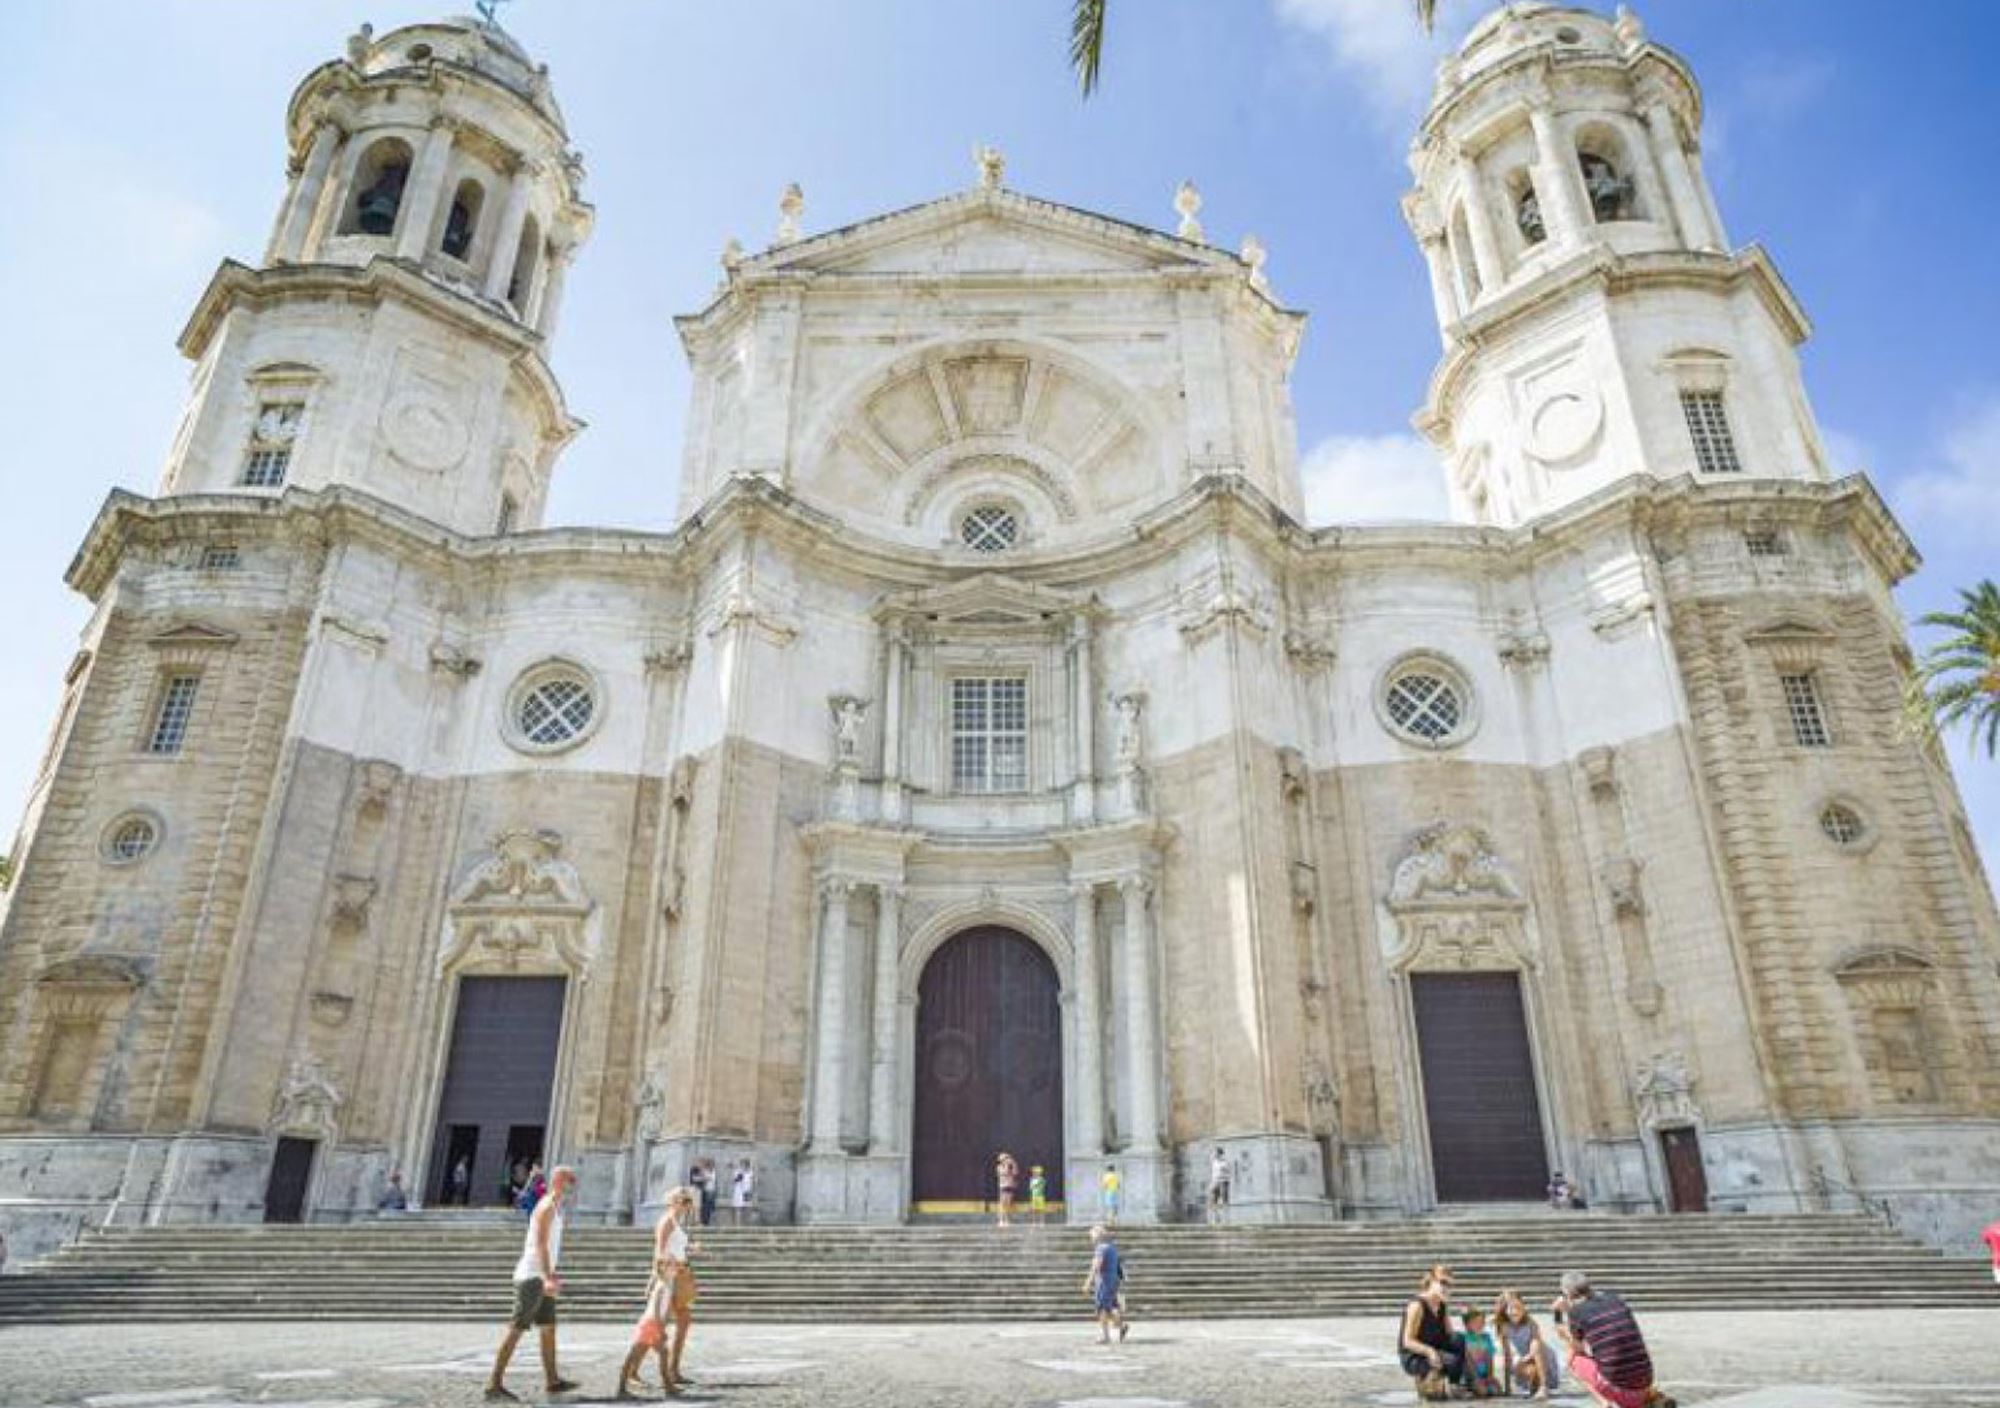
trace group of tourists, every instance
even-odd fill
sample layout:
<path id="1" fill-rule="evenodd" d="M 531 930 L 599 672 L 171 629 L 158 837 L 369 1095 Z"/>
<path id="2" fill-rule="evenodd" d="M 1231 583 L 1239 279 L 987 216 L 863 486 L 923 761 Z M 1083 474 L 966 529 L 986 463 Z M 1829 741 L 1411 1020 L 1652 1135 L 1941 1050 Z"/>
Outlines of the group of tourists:
<path id="1" fill-rule="evenodd" d="M 691 1260 L 702 1248 L 688 1230 L 701 1221 L 701 1198 L 695 1188 L 684 1185 L 672 1189 L 654 1231 L 651 1261 L 642 1308 L 617 1380 L 616 1398 L 629 1400 L 647 1354 L 654 1354 L 664 1392 L 675 1396 L 689 1382 L 682 1372 L 682 1359 L 692 1323 L 697 1287 Z M 560 1266 L 563 1237 L 576 1184 L 574 1170 L 560 1165 L 547 1175 L 546 1192 L 530 1211 L 522 1253 L 514 1268 L 513 1310 L 484 1394 L 488 1401 L 518 1401 L 505 1384 L 506 1371 L 520 1340 L 531 1328 L 537 1331 L 546 1391 L 551 1395 L 574 1391 L 579 1385 L 562 1377 L 558 1368 L 556 1336 L 557 1308 L 563 1288 Z"/>
<path id="2" fill-rule="evenodd" d="M 1570 1270 L 1561 1276 L 1561 1293 L 1551 1304 L 1551 1318 L 1560 1349 L 1543 1331 L 1518 1291 L 1502 1290 L 1490 1315 L 1478 1306 L 1451 1307 L 1453 1271 L 1440 1264 L 1427 1271 L 1418 1294 L 1404 1309 L 1397 1347 L 1404 1371 L 1415 1380 L 1420 1398 L 1527 1396 L 1544 1401 L 1568 1373 L 1604 1408 L 1675 1408 L 1675 1400 L 1656 1386 L 1649 1352 L 1632 1311 L 1617 1296 L 1594 1289 L 1585 1273 Z"/>

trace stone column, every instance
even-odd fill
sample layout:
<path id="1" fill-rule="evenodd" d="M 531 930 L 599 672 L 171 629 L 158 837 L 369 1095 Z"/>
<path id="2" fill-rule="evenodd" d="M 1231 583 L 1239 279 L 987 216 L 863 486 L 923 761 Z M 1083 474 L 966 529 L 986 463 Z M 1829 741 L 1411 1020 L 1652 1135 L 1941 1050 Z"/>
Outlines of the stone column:
<path id="1" fill-rule="evenodd" d="M 420 262 L 429 251 L 429 240 L 443 192 L 449 158 L 455 138 L 454 128 L 447 121 L 439 120 L 433 123 L 413 165 L 402 201 L 401 220 L 395 247 L 396 257 Z"/>
<path id="2" fill-rule="evenodd" d="M 1159 1150 L 1160 1110 L 1154 985 L 1151 960 L 1152 940 L 1148 902 L 1153 883 L 1148 878 L 1134 875 L 1117 882 L 1124 902 L 1125 937 L 1124 974 L 1126 993 L 1128 1076 L 1131 1103 L 1129 1136 L 1126 1153 L 1153 1154 Z"/>
<path id="3" fill-rule="evenodd" d="M 1696 184 L 1694 173 L 1680 139 L 1678 122 L 1671 107 L 1661 96 L 1653 94 L 1644 101 L 1641 114 L 1663 176 L 1674 218 L 1688 247 L 1697 250 L 1712 250 L 1718 247 Z"/>
<path id="4" fill-rule="evenodd" d="M 875 943 L 875 955 L 872 1069 L 869 1134 L 870 1153 L 881 1155 L 892 1151 L 897 1139 L 896 1074 L 898 1044 L 900 916 L 901 890 L 893 885 L 876 885 L 878 909 Z"/>
<path id="5" fill-rule="evenodd" d="M 1072 657 L 1074 778 L 1072 786 L 1073 821 L 1087 823 L 1094 819 L 1095 805 L 1094 780 L 1095 736 L 1094 725 L 1095 685 L 1090 620 L 1086 614 L 1080 613 L 1072 619 L 1070 640 Z"/>
<path id="6" fill-rule="evenodd" d="M 844 1070 L 846 962 L 849 897 L 855 885 L 849 879 L 831 878 L 822 883 L 821 933 L 810 1150 L 818 1154 L 839 1154 Z"/>
<path id="7" fill-rule="evenodd" d="M 527 213 L 535 171 L 532 164 L 523 162 L 513 173 L 492 243 L 489 267 L 482 291 L 487 298 L 501 302 L 506 298 Z"/>
<path id="8" fill-rule="evenodd" d="M 1528 109 L 1537 152 L 1537 193 L 1542 202 L 1551 244 L 1572 244 L 1580 241 L 1594 222 L 1587 206 L 1577 154 L 1551 109 L 1544 103 L 1534 103 Z"/>
<path id="9" fill-rule="evenodd" d="M 1456 323 L 1461 315 L 1449 265 L 1449 258 L 1442 230 L 1435 230 L 1422 238 L 1421 247 L 1429 275 L 1434 308 L 1442 339 L 1448 347 L 1451 339 L 1447 330 Z"/>
<path id="10" fill-rule="evenodd" d="M 567 244 L 552 244 L 538 306 L 534 318 L 535 331 L 546 341 L 552 338 L 560 312 L 567 271 L 574 258 L 575 247 Z"/>
<path id="11" fill-rule="evenodd" d="M 1691 149 L 1686 153 L 1698 198 L 1706 215 L 1706 225 L 1713 241 L 1714 248 L 1725 253 L 1730 249 L 1730 242 L 1719 209 L 1713 197 L 1712 189 L 1706 179 L 1699 151 Z"/>
<path id="12" fill-rule="evenodd" d="M 906 649 L 901 621 L 890 621 L 885 630 L 885 675 L 883 693 L 881 813 L 885 821 L 900 821 L 903 816 L 902 775 L 903 728 L 902 713 Z"/>
<path id="13" fill-rule="evenodd" d="M 291 188 L 289 201 L 267 256 L 267 262 L 286 263 L 299 261 L 321 200 L 343 135 L 339 125 L 329 120 L 318 125 L 301 169 Z"/>
<path id="14" fill-rule="evenodd" d="M 1104 1152 L 1103 1090 L 1103 1040 L 1098 939 L 1096 925 L 1096 883 L 1080 880 L 1072 884 L 1074 969 L 1074 1011 L 1076 1019 L 1076 1128 L 1077 1154 L 1094 1159 Z"/>
<path id="15" fill-rule="evenodd" d="M 1466 217 L 1473 248 L 1473 255 L 1483 292 L 1489 297 L 1497 291 L 1505 277 L 1487 194 L 1476 165 L 1469 156 L 1459 151 L 1454 160 L 1461 201 Z"/>

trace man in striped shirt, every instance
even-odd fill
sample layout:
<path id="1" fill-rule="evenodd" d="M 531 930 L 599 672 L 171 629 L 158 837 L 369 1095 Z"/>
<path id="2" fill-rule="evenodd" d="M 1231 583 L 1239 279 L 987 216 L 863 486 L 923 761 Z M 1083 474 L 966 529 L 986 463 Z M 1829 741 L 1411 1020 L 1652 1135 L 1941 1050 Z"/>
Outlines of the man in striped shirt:
<path id="1" fill-rule="evenodd" d="M 1614 1295 L 1594 1291 L 1586 1274 L 1572 1270 L 1561 1277 L 1562 1295 L 1553 1304 L 1554 1320 L 1569 1348 L 1569 1369 L 1603 1408 L 1675 1408 L 1675 1400 L 1655 1386 L 1652 1362 L 1642 1334 L 1629 1308 Z"/>

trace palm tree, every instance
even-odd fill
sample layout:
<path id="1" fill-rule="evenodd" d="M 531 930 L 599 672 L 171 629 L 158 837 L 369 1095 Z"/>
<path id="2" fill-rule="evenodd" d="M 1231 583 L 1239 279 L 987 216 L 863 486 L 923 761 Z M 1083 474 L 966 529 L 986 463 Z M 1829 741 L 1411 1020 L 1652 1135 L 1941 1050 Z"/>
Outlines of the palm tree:
<path id="1" fill-rule="evenodd" d="M 1097 87 L 1105 37 L 1107 0 L 1072 0 L 1070 43 L 1070 60 L 1084 96 L 1088 97 Z M 1417 20 L 1428 31 L 1433 28 L 1439 0 L 1411 0 Z"/>
<path id="2" fill-rule="evenodd" d="M 1919 624 L 1954 632 L 1928 647 L 1910 678 L 1911 708 L 1920 725 L 1930 730 L 1968 723 L 1970 744 L 1976 748 L 1982 740 L 1989 757 L 2000 754 L 2000 585 L 1989 579 L 1970 589 L 1960 589 L 1961 611 L 1926 613 Z"/>

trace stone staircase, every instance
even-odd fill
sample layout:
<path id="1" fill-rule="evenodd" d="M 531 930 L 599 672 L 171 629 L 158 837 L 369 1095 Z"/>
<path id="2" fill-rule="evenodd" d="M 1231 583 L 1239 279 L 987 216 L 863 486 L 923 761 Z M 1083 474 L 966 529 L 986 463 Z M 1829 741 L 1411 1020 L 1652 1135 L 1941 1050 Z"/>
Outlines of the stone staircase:
<path id="1" fill-rule="evenodd" d="M 1980 1264 L 1947 1259 L 1858 1214 L 1785 1216 L 1474 1217 L 1300 1226 L 1127 1228 L 1119 1237 L 1130 1267 L 1128 1302 L 1135 1314 L 1153 1318 L 1393 1315 L 1429 1263 L 1450 1261 L 1463 1299 L 1485 1302 L 1506 1285 L 1545 1305 L 1563 1268 L 1580 1267 L 1645 1310 L 1849 1306 L 2000 1306 L 2000 1292 Z M 337 1226 L 193 1226 L 93 1231 L 28 1274 L 0 1278 L 0 1323 L 159 1320 L 499 1320 L 505 1313 L 522 1224 L 428 1216 Z M 1086 1309 L 1079 1291 L 1089 1250 L 1082 1228 L 908 1227 L 714 1228 L 702 1234 L 700 1314 L 716 1321 L 838 1321 L 1030 1320 L 1075 1317 Z M 649 1234 L 637 1228 L 574 1228 L 567 1234 L 565 1310 L 570 1317 L 620 1319 L 636 1314 L 643 1291 Z"/>

